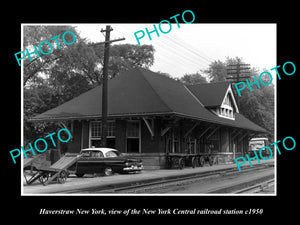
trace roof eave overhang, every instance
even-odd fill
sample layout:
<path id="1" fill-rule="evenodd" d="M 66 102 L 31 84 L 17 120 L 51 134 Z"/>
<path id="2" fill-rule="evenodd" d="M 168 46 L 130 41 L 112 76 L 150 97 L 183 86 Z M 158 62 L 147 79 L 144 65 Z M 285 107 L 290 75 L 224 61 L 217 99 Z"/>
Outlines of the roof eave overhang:
<path id="1" fill-rule="evenodd" d="M 113 119 L 128 117 L 134 117 L 155 116 L 159 116 L 168 115 L 168 116 L 172 115 L 184 118 L 192 119 L 194 120 L 206 122 L 221 126 L 237 128 L 241 129 L 246 130 L 252 131 L 258 134 L 261 133 L 267 133 L 267 131 L 262 128 L 264 130 L 256 130 L 249 128 L 238 126 L 224 122 L 220 121 L 216 121 L 199 117 L 186 114 L 177 112 L 158 112 L 150 113 L 144 112 L 146 113 L 136 113 L 118 114 L 114 114 L 108 115 L 108 118 Z M 101 119 L 101 115 L 99 114 L 100 115 L 96 115 L 74 116 L 57 117 L 37 118 L 32 118 L 27 121 L 31 122 L 55 122 L 62 121 L 83 120 L 90 120 Z"/>
<path id="2" fill-rule="evenodd" d="M 220 125 L 225 127 L 229 127 L 238 128 L 240 129 L 252 131 L 258 134 L 261 133 L 267 133 L 267 132 L 264 128 L 260 128 L 263 130 L 257 130 L 245 127 L 237 126 L 233 124 L 229 124 L 224 122 L 219 122 L 219 121 L 217 122 L 212 120 L 200 118 L 198 117 L 188 115 L 180 113 L 174 113 L 177 114 L 179 116 L 186 118 L 194 119 L 194 120 L 207 122 L 210 123 L 217 125 Z"/>
<path id="3" fill-rule="evenodd" d="M 86 120 L 101 119 L 101 114 L 97 114 L 99 115 L 89 115 L 75 116 L 71 116 L 53 117 L 37 118 L 33 118 L 27 120 L 30 122 L 45 122 L 58 121 L 77 120 Z M 146 112 L 144 113 L 135 113 L 117 114 L 111 114 L 106 117 L 111 118 L 116 118 L 129 117 L 148 116 L 155 116 L 170 115 L 175 113 L 173 112 L 156 112 L 152 113 Z"/>

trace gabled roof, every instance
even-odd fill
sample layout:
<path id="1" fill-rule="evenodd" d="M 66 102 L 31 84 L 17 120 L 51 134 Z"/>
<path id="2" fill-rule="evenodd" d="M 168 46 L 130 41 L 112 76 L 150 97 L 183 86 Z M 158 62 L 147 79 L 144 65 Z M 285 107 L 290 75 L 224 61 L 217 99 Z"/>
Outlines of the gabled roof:
<path id="1" fill-rule="evenodd" d="M 229 82 L 218 82 L 214 83 L 207 83 L 203 84 L 189 85 L 187 86 L 190 91 L 202 102 L 205 107 L 212 107 L 219 106 L 221 105 L 228 88 L 230 84 Z"/>
<path id="2" fill-rule="evenodd" d="M 253 123 L 241 115 L 236 115 L 236 120 L 230 120 L 218 117 L 203 106 L 202 99 L 197 97 L 191 93 L 190 89 L 180 82 L 167 77 L 142 68 L 135 68 L 122 73 L 108 82 L 108 116 L 113 117 L 143 115 L 160 115 L 173 114 L 203 121 L 248 129 L 261 132 L 266 130 Z M 102 86 L 98 86 L 55 108 L 45 112 L 32 118 L 33 121 L 42 120 L 67 120 L 82 119 L 101 118 L 102 106 Z M 213 89 L 218 92 L 223 93 L 225 91 L 225 85 L 217 84 L 221 90 L 218 90 L 217 86 Z M 220 97 L 214 99 L 214 104 L 220 103 Z M 205 93 L 210 93 L 207 89 Z M 209 103 L 204 101 L 204 105 Z M 216 95 L 221 96 L 221 94 Z"/>
<path id="3" fill-rule="evenodd" d="M 230 83 L 228 82 L 217 82 L 215 83 L 208 83 L 202 84 L 188 85 L 187 88 L 202 102 L 205 107 L 209 108 L 221 106 L 227 94 L 230 94 L 235 108 L 235 111 L 239 112 L 231 87 Z"/>

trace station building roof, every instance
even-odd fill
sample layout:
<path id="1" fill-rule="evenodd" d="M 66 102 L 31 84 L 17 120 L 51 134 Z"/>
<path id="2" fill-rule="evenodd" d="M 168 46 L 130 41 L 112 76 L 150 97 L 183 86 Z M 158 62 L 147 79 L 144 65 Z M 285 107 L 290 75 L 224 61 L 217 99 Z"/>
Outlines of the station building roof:
<path id="1" fill-rule="evenodd" d="M 205 107 L 209 107 L 220 106 L 224 98 L 224 96 L 227 90 L 230 83 L 228 82 L 218 82 L 214 83 L 210 83 L 200 84 L 190 85 L 186 86 L 194 93 L 197 98 L 199 98 Z"/>
<path id="2" fill-rule="evenodd" d="M 108 117 L 115 117 L 159 115 L 174 115 L 217 124 L 251 130 L 257 132 L 266 132 L 266 130 L 252 122 L 239 113 L 235 113 L 235 120 L 228 119 L 219 117 L 205 107 L 220 105 L 228 88 L 229 83 L 223 82 L 214 84 L 186 86 L 180 82 L 160 74 L 141 68 L 134 68 L 121 73 L 116 77 L 108 81 Z M 58 106 L 32 118 L 31 121 L 66 120 L 86 119 L 101 118 L 102 106 L 102 86 L 100 85 Z"/>

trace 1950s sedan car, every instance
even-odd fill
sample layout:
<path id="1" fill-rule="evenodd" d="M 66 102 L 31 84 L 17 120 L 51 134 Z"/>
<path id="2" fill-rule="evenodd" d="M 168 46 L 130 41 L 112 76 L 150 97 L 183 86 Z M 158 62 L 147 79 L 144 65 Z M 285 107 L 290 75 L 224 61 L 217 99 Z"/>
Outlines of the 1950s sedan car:
<path id="1" fill-rule="evenodd" d="M 141 171 L 143 169 L 142 160 L 130 158 L 122 155 L 118 150 L 110 148 L 85 148 L 87 149 L 82 149 L 80 153 L 80 157 L 77 162 L 76 166 L 76 170 L 75 174 L 79 177 L 81 177 L 85 174 L 103 173 L 107 176 L 111 175 L 113 172 L 120 173 L 125 173 Z"/>

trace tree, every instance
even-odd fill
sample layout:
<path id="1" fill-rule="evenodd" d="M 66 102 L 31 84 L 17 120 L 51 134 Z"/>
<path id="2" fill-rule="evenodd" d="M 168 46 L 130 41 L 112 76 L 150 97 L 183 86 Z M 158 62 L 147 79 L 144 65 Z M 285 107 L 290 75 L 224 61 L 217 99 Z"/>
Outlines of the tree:
<path id="1" fill-rule="evenodd" d="M 203 83 L 207 83 L 207 82 L 206 78 L 199 73 L 198 72 L 194 74 L 186 74 L 182 77 L 180 79 L 181 82 L 187 85 L 190 85 Z"/>
<path id="2" fill-rule="evenodd" d="M 269 86 L 260 85 L 261 88 L 259 88 L 254 85 L 252 87 L 253 91 L 251 93 L 249 89 L 244 89 L 241 97 L 236 95 L 236 98 L 239 98 L 239 109 L 240 113 L 250 120 L 264 128 L 268 131 L 268 139 L 272 140 L 274 132 L 274 84 L 267 85 Z M 226 81 L 227 73 L 227 65 L 231 64 L 235 64 L 239 61 L 241 63 L 245 63 L 242 59 L 238 57 L 232 58 L 227 57 L 225 62 L 220 61 L 220 60 L 212 62 L 207 70 L 202 71 L 208 78 L 209 82 L 215 82 Z M 254 81 L 254 76 L 258 77 L 261 72 L 263 72 L 251 67 L 249 74 L 250 78 L 248 78 L 250 83 Z M 266 80 L 265 83 L 269 83 Z"/>
<path id="3" fill-rule="evenodd" d="M 130 68 L 140 67 L 149 68 L 154 62 L 154 49 L 152 45 L 144 45 L 138 46 L 140 45 L 124 44 L 121 44 L 117 45 L 112 45 L 111 48 L 110 53 L 111 59 L 109 65 L 109 77 L 112 78 L 116 76 L 116 75 L 120 73 L 120 71 Z M 103 64 L 100 65 L 103 67 Z"/>
<path id="4" fill-rule="evenodd" d="M 28 49 L 29 52 L 33 52 L 33 45 L 38 46 L 43 41 L 49 41 L 52 45 L 52 52 L 47 55 L 40 54 L 40 59 L 36 56 L 32 55 L 32 62 L 27 56 L 24 60 L 24 128 L 25 140 L 31 140 L 48 127 L 53 126 L 49 124 L 33 124 L 28 122 L 28 118 L 30 118 L 45 111 L 55 107 L 87 91 L 101 83 L 104 52 L 104 44 L 94 45 L 81 37 L 74 26 L 24 26 L 24 49 Z M 121 70 L 139 66 L 147 68 L 153 64 L 154 60 L 154 48 L 150 45 L 144 45 L 140 46 L 136 45 L 124 44 L 126 45 L 111 45 L 111 49 L 109 63 L 109 78 L 113 78 L 119 74 Z M 50 39 L 67 31 L 72 31 L 76 37 L 75 43 L 71 45 L 65 45 L 59 36 L 58 39 L 61 49 L 59 49 L 55 41 Z M 50 51 L 49 46 L 44 43 L 42 51 L 46 52 Z M 70 43 L 73 39 L 69 40 L 72 36 L 65 35 L 66 42 Z"/>
<path id="5" fill-rule="evenodd" d="M 24 49 L 28 49 L 29 52 L 33 52 L 33 48 L 34 44 L 38 48 L 39 44 L 43 41 L 50 41 L 50 39 L 58 35 L 62 35 L 65 31 L 71 31 L 76 35 L 76 43 L 72 45 L 68 46 L 62 42 L 61 36 L 59 39 L 60 49 L 54 40 L 52 40 L 52 52 L 47 55 L 42 55 L 41 53 L 39 58 L 36 54 L 31 55 L 32 61 L 27 56 L 24 60 L 24 87 L 29 83 L 27 82 L 33 81 L 38 76 L 47 73 L 52 67 L 58 59 L 62 58 L 66 58 L 70 50 L 76 48 L 73 46 L 77 43 L 81 41 L 79 36 L 76 31 L 74 27 L 68 26 L 24 26 Z M 49 52 L 50 50 L 48 45 L 43 45 L 43 52 Z M 66 35 L 65 38 L 68 43 L 70 38 L 70 37 Z"/>
<path id="6" fill-rule="evenodd" d="M 244 63 L 242 59 L 243 58 L 238 57 L 232 58 L 226 57 L 226 58 L 225 62 L 219 61 L 221 60 L 214 61 L 210 64 L 208 69 L 204 70 L 201 71 L 205 74 L 206 74 L 206 77 L 208 77 L 209 82 L 218 82 L 227 81 L 227 66 L 231 64 Z"/>
<path id="7" fill-rule="evenodd" d="M 249 89 L 244 90 L 241 97 L 237 96 L 235 97 L 239 99 L 239 109 L 242 114 L 252 121 L 261 126 L 265 128 L 268 132 L 268 136 L 269 140 L 273 140 L 274 128 L 274 86 L 275 85 L 271 84 L 267 86 L 261 84 L 259 89 L 255 84 L 251 87 L 253 90 L 251 93 Z M 252 77 L 248 78 L 250 83 L 254 82 L 254 76 L 258 77 L 260 73 L 257 69 L 252 68 L 250 71 L 251 76 Z"/>
<path id="8" fill-rule="evenodd" d="M 172 79 L 176 80 L 176 79 L 172 77 L 169 73 L 161 72 L 162 71 L 157 71 L 155 72 L 161 75 L 165 76 Z"/>
<path id="9" fill-rule="evenodd" d="M 207 79 L 208 77 L 209 82 L 215 82 L 226 81 L 227 71 L 226 63 L 223 62 L 219 60 L 213 62 L 209 65 L 209 69 L 205 70 L 202 70 L 203 73 L 206 74 Z"/>
<path id="10" fill-rule="evenodd" d="M 74 27 L 70 26 L 24 26 L 24 47 L 29 49 L 43 41 L 50 41 L 50 38 L 71 30 L 76 36 L 76 41 L 74 44 L 67 46 L 62 43 L 60 50 L 53 39 L 53 51 L 47 55 L 43 55 L 39 58 L 35 58 L 31 62 L 27 56 L 24 61 L 25 68 L 24 73 L 24 86 L 31 82 L 38 76 L 47 74 L 50 80 L 57 75 L 70 77 L 75 75 L 82 76 L 92 87 L 101 84 L 101 78 L 103 65 L 104 49 L 104 45 L 93 45 L 96 43 L 89 43 L 84 39 L 82 39 Z M 154 49 L 152 45 L 138 45 L 124 44 L 122 45 L 112 45 L 110 51 L 109 74 L 109 78 L 113 78 L 122 70 L 135 67 L 142 67 L 147 68 L 154 64 Z"/>

